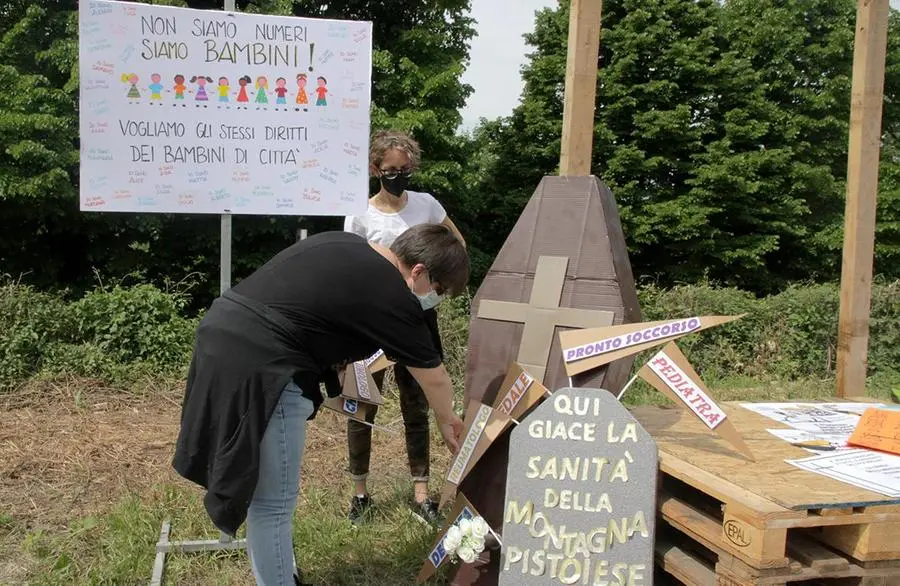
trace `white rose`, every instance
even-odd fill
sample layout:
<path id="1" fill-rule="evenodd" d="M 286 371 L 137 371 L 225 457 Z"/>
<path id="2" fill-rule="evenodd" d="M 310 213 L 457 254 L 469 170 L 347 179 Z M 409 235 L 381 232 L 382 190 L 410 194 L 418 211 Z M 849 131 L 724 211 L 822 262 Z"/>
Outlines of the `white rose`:
<path id="1" fill-rule="evenodd" d="M 480 554 L 484 551 L 485 545 L 483 540 L 477 540 L 471 547 L 476 554 Z"/>
<path id="2" fill-rule="evenodd" d="M 445 550 L 449 555 L 455 552 L 459 546 L 462 540 L 462 536 L 458 527 L 454 526 L 448 527 L 448 529 L 443 539 L 443 545 Z"/>
<path id="3" fill-rule="evenodd" d="M 468 519 L 462 519 L 458 524 L 459 530 L 462 536 L 465 537 L 471 535 L 472 527 L 472 522 Z"/>
<path id="4" fill-rule="evenodd" d="M 457 554 L 461 560 L 465 563 L 471 563 L 475 561 L 476 555 L 475 551 L 469 547 L 464 545 L 465 546 L 461 546 L 457 552 Z"/>
<path id="5" fill-rule="evenodd" d="M 484 539 L 490 530 L 488 525 L 482 517 L 478 517 L 473 520 L 472 525 L 472 530 L 471 535 L 478 540 L 483 542 Z"/>

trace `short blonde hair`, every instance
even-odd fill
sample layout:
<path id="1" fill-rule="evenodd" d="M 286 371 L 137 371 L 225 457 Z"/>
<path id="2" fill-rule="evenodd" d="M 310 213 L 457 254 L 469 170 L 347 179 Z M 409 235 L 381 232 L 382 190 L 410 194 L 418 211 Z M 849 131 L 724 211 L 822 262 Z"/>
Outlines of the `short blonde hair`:
<path id="1" fill-rule="evenodd" d="M 381 130 L 375 133 L 372 137 L 369 152 L 370 165 L 371 164 L 378 168 L 389 151 L 395 149 L 405 153 L 409 157 L 411 166 L 414 169 L 418 168 L 421 158 L 421 150 L 418 142 L 407 133 L 396 131 Z"/>

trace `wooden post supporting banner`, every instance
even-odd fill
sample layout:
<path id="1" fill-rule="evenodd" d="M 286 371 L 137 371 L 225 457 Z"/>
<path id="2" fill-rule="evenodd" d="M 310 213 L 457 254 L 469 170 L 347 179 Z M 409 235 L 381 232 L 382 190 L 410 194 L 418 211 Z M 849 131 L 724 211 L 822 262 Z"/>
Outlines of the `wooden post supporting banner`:
<path id="1" fill-rule="evenodd" d="M 851 99 L 847 191 L 842 268 L 837 370 L 837 397 L 864 394 L 867 368 L 867 351 L 874 250 L 875 223 L 881 135 L 881 127 L 889 6 L 889 0 L 859 0 L 858 4 Z"/>
<path id="2" fill-rule="evenodd" d="M 562 137 L 559 175 L 564 176 L 587 176 L 591 174 L 592 145 L 602 9 L 602 0 L 572 0 L 570 10 Z"/>

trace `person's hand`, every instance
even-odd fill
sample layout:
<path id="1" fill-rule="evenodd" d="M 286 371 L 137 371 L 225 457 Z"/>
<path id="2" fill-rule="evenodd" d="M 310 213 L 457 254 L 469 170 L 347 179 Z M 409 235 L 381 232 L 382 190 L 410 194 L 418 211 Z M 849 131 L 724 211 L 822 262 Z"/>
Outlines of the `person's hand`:
<path id="1" fill-rule="evenodd" d="M 459 449 L 459 438 L 463 428 L 463 422 L 459 417 L 454 414 L 450 420 L 439 423 L 439 429 L 444 441 L 451 453 L 455 455 Z"/>

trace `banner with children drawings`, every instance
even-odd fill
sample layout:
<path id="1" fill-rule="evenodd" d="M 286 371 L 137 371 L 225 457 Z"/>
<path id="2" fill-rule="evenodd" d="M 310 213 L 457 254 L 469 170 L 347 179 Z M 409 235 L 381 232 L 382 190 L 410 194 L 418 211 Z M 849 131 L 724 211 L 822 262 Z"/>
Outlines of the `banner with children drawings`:
<path id="1" fill-rule="evenodd" d="M 80 77 L 81 209 L 87 211 L 299 215 L 352 215 L 365 213 L 368 193 L 367 156 L 370 122 L 371 22 L 284 17 L 179 8 L 102 0 L 80 2 Z"/>

